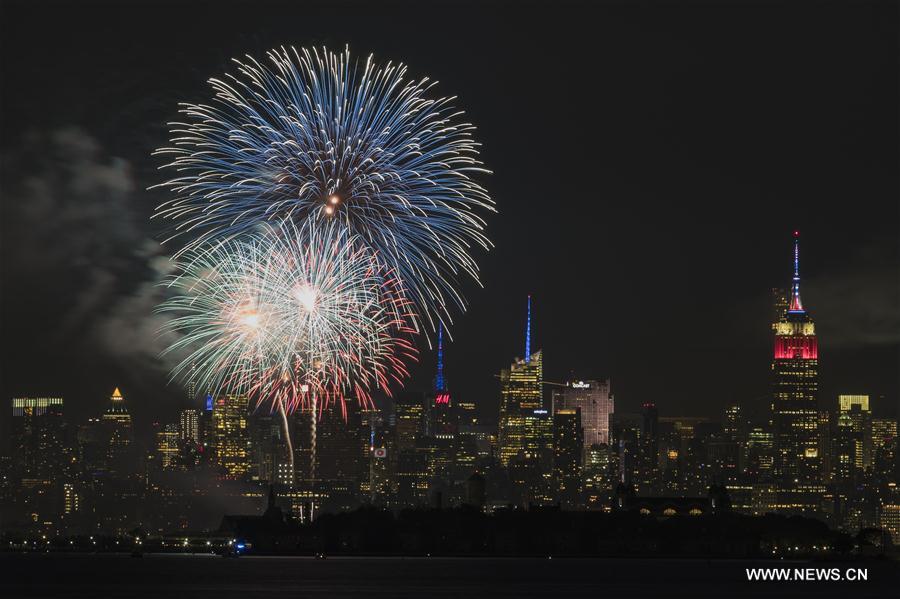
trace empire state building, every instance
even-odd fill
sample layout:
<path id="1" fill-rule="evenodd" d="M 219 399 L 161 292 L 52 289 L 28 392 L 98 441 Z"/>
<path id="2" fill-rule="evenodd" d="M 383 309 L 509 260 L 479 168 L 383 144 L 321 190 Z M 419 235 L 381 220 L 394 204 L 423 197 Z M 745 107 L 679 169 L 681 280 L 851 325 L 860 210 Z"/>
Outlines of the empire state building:
<path id="1" fill-rule="evenodd" d="M 810 490 L 821 483 L 821 470 L 822 458 L 819 454 L 818 407 L 818 351 L 815 324 L 801 302 L 799 266 L 799 232 L 794 232 L 794 271 L 790 299 L 787 310 L 774 326 L 774 354 L 772 363 L 773 385 L 772 418 L 774 437 L 774 464 L 776 483 L 781 491 L 797 491 Z"/>

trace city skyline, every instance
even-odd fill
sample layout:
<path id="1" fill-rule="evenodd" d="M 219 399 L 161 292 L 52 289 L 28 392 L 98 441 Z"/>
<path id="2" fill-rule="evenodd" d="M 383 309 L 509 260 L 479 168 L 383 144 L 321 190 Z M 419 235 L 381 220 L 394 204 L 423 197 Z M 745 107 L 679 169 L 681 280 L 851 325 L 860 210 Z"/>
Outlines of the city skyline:
<path id="1" fill-rule="evenodd" d="M 818 338 L 808 301 L 801 300 L 800 233 L 794 230 L 791 288 L 772 290 L 772 321 L 767 325 L 772 341 L 770 408 L 762 413 L 739 403 L 726 404 L 716 417 L 674 414 L 647 400 L 638 412 L 618 409 L 612 380 L 549 382 L 543 374 L 543 351 L 532 335 L 532 297 L 527 295 L 521 341 L 524 354 L 498 373 L 500 402 L 496 421 L 482 417 L 471 403 L 454 396 L 444 365 L 443 335 L 439 330 L 435 374 L 430 392 L 406 390 L 388 405 L 342 413 L 335 405 L 316 415 L 310 405 L 284 418 L 251 408 L 246 395 L 207 396 L 202 409 L 184 408 L 175 419 L 153 423 L 150 444 L 137 437 L 127 394 L 115 387 L 104 409 L 85 421 L 68 418 L 62 397 L 21 397 L 10 400 L 13 428 L 10 451 L 0 458 L 3 507 L 13 530 L 65 536 L 88 530 L 121 536 L 136 522 L 162 539 L 180 527 L 207 536 L 247 517 L 223 514 L 219 530 L 213 524 L 222 505 L 248 505 L 268 491 L 267 515 L 277 508 L 280 534 L 293 535 L 293 526 L 312 524 L 319 513 L 342 513 L 366 506 L 399 512 L 407 508 L 476 508 L 484 514 L 552 508 L 566 512 L 636 512 L 661 518 L 735 512 L 744 516 L 795 515 L 818 519 L 837 532 L 856 534 L 876 526 L 900 538 L 897 498 L 897 420 L 874 413 L 878 400 L 863 392 L 824 398 L 818 394 Z M 220 506 L 204 516 L 198 508 L 211 501 Z M 156 506 L 148 516 L 144 505 Z"/>

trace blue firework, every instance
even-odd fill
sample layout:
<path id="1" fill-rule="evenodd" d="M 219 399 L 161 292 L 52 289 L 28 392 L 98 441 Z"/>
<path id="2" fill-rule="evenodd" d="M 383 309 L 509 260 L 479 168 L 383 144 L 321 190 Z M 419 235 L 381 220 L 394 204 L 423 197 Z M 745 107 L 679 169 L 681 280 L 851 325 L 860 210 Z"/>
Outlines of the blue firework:
<path id="1" fill-rule="evenodd" d="M 483 214 L 494 210 L 494 203 L 476 179 L 487 171 L 479 159 L 479 144 L 473 139 L 474 128 L 454 106 L 454 98 L 432 96 L 434 81 L 408 79 L 405 65 L 352 60 L 349 51 L 283 48 L 269 52 L 264 64 L 251 57 L 236 62 L 237 73 L 208 81 L 216 94 L 209 104 L 183 104 L 183 122 L 171 124 L 171 147 L 156 151 L 166 157 L 175 176 L 161 185 L 172 189 L 174 197 L 157 208 L 157 216 L 173 221 L 173 237 L 184 239 L 184 251 L 252 232 L 263 222 L 338 223 L 366 242 L 398 277 L 430 330 L 450 316 L 450 306 L 466 309 L 459 285 L 467 276 L 478 282 L 478 268 L 472 249 L 490 249 Z"/>

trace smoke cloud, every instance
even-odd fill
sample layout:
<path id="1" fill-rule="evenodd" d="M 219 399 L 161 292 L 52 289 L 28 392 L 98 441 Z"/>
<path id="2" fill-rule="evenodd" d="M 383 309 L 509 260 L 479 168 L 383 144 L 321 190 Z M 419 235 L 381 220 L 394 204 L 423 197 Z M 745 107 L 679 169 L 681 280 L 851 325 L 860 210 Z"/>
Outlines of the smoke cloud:
<path id="1" fill-rule="evenodd" d="M 169 368 L 159 356 L 167 341 L 157 333 L 163 321 L 152 312 L 166 291 L 157 284 L 172 266 L 159 244 L 149 235 L 147 221 L 152 208 L 151 200 L 134 179 L 132 167 L 126 160 L 108 156 L 95 138 L 79 128 L 64 128 L 49 132 L 29 134 L 18 149 L 5 152 L 3 163 L 2 242 L 3 279 L 6 287 L 2 295 L 2 327 L 21 334 L 25 318 L 39 318 L 52 322 L 54 333 L 45 339 L 30 339 L 31 350 L 44 356 L 55 356 L 73 351 L 100 351 L 129 365 L 162 370 Z"/>

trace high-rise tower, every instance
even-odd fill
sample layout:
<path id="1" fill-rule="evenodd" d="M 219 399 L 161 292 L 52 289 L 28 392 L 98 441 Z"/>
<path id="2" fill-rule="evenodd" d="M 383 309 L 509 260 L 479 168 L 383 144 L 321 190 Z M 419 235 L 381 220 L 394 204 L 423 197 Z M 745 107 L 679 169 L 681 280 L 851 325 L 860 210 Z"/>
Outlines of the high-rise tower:
<path id="1" fill-rule="evenodd" d="M 65 422 L 63 418 L 63 399 L 59 397 L 44 397 L 40 398 L 12 398 L 12 417 L 10 454 L 16 472 L 24 479 L 38 480 L 50 482 L 63 473 L 65 468 Z"/>
<path id="2" fill-rule="evenodd" d="M 240 478 L 246 475 L 250 469 L 250 441 L 247 423 L 249 401 L 247 395 L 226 395 L 216 399 L 212 417 L 214 445 L 216 461 L 230 478 Z"/>
<path id="3" fill-rule="evenodd" d="M 542 393 L 543 379 L 543 363 L 541 350 L 528 354 L 531 350 L 531 297 L 528 296 L 525 341 L 526 356 L 515 360 L 508 369 L 503 369 L 500 374 L 501 386 L 501 396 L 499 420 L 499 460 L 505 466 L 515 457 L 521 453 L 525 458 L 535 458 L 546 448 L 552 449 L 552 417 L 544 406 Z"/>
<path id="4" fill-rule="evenodd" d="M 803 306 L 800 295 L 799 254 L 799 232 L 794 232 L 793 278 L 788 307 L 782 318 L 775 323 L 774 354 L 772 363 L 773 385 L 772 415 L 774 451 L 774 466 L 776 482 L 780 490 L 795 490 L 820 484 L 821 466 L 818 438 L 818 353 L 814 322 Z"/>
<path id="5" fill-rule="evenodd" d="M 109 441 L 108 442 L 107 457 L 109 461 L 109 466 L 114 470 L 122 470 L 128 460 L 127 456 L 133 437 L 133 429 L 132 420 L 124 397 L 117 386 L 110 397 L 107 409 L 101 417 L 102 424 L 106 427 Z"/>
<path id="6" fill-rule="evenodd" d="M 554 411 L 566 409 L 579 409 L 581 413 L 582 424 L 584 431 L 583 437 L 585 450 L 592 445 L 604 444 L 609 442 L 609 424 L 610 416 L 614 411 L 614 398 L 610 391 L 610 378 L 601 380 L 575 380 L 568 382 L 566 386 L 553 391 L 553 405 Z"/>
<path id="7" fill-rule="evenodd" d="M 456 427 L 455 418 L 456 414 L 455 403 L 451 397 L 444 374 L 443 353 L 443 325 L 440 323 L 438 331 L 437 362 L 436 373 L 433 383 L 433 391 L 428 398 L 426 432 L 429 437 L 436 437 L 442 435 L 453 435 Z"/>

